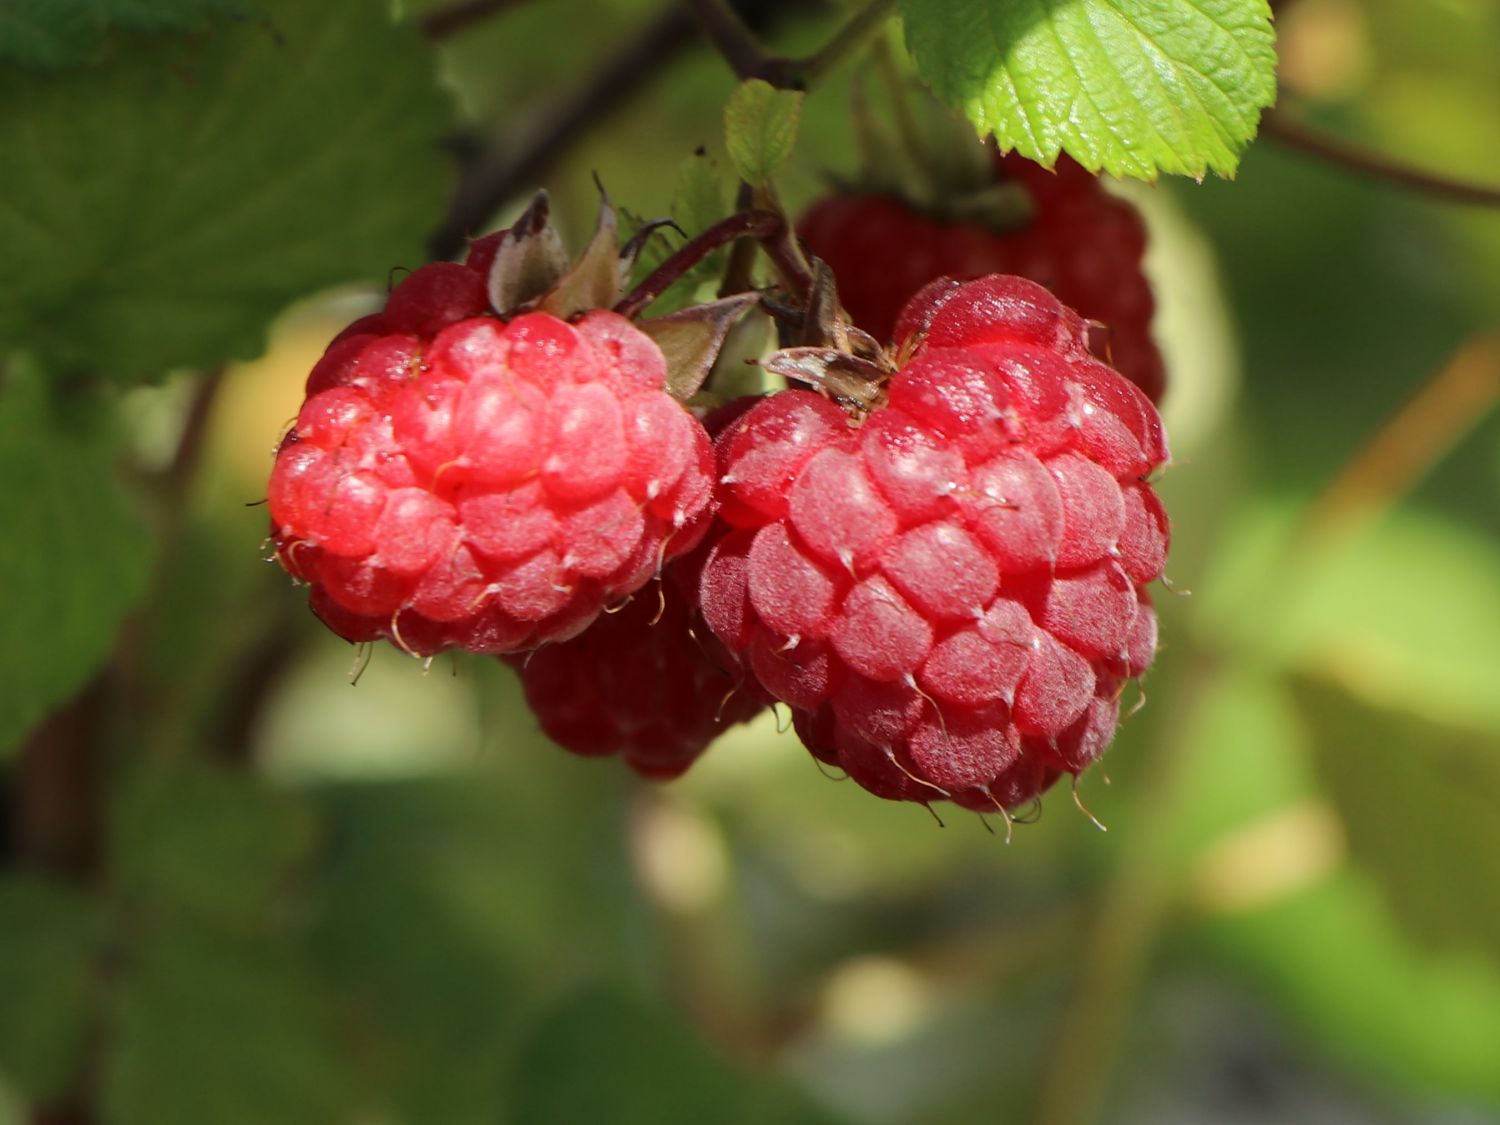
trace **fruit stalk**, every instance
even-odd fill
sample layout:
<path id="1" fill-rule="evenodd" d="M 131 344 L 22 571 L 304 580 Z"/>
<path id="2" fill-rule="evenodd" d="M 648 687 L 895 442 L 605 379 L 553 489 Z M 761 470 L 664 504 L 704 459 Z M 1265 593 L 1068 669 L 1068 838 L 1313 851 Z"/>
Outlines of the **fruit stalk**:
<path id="1" fill-rule="evenodd" d="M 743 238 L 753 238 L 760 242 L 788 285 L 799 294 L 805 293 L 810 282 L 805 270 L 795 258 L 788 243 L 789 232 L 785 218 L 773 211 L 762 209 L 749 209 L 728 217 L 693 238 L 672 255 L 638 286 L 615 305 L 614 311 L 627 318 L 636 318 L 672 284 L 699 262 L 719 248 Z"/>

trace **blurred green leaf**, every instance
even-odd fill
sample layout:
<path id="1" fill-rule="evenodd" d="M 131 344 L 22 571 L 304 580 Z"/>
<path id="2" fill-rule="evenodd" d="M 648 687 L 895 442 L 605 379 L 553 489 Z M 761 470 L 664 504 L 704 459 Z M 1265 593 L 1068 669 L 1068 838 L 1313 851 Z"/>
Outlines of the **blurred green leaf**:
<path id="1" fill-rule="evenodd" d="M 27 1125 L 27 1116 L 18 1092 L 6 1082 L 4 1074 L 0 1072 L 0 1125 Z"/>
<path id="2" fill-rule="evenodd" d="M 1313 737 L 1314 757 L 1327 794 L 1342 816 L 1354 859 L 1379 882 L 1401 924 L 1416 938 L 1439 946 L 1486 951 L 1500 964 L 1500 823 L 1500 736 L 1446 726 L 1362 698 L 1328 683 L 1305 678 L 1297 683 L 1296 695 Z"/>
<path id="3" fill-rule="evenodd" d="M 1362 685 L 1365 692 L 1436 720 L 1500 732 L 1500 695 L 1494 691 L 1495 639 L 1500 633 L 1500 551 L 1492 541 L 1454 521 L 1408 508 L 1394 510 L 1376 524 L 1329 545 L 1308 537 L 1291 511 L 1250 512 L 1220 547 L 1220 565 L 1196 585 L 1200 608 L 1195 623 L 1221 641 L 1226 634 L 1241 646 L 1285 665 Z"/>
<path id="4" fill-rule="evenodd" d="M 901 0 L 908 43 L 922 77 L 940 98 L 964 112 L 981 135 L 993 133 L 1003 151 L 1015 150 L 1050 167 L 1064 150 L 1092 171 L 1154 179 L 1160 170 L 1200 178 L 1209 170 L 1231 177 L 1237 167 L 1240 149 L 1255 135 L 1260 111 L 1274 100 L 1276 58 L 1269 6 L 1262 0 L 971 0 Z"/>
<path id="5" fill-rule="evenodd" d="M 724 180 L 716 161 L 705 153 L 700 152 L 686 159 L 680 167 L 671 210 L 673 217 L 689 238 L 694 237 L 728 215 L 730 210 L 730 201 Z"/>
<path id="6" fill-rule="evenodd" d="M 520 912 L 531 908 L 523 888 L 508 885 L 503 871 L 492 868 L 491 832 L 453 788 L 453 800 L 431 785 L 357 785 L 324 794 L 332 841 L 319 876 L 311 945 L 323 976 L 340 990 L 346 1020 L 357 1043 L 362 1086 L 373 1100 L 388 1103 L 401 1120 L 433 1125 L 475 1125 L 494 1120 L 515 1016 L 517 960 L 512 947 L 476 923 L 469 904 L 455 890 L 448 874 L 453 865 L 467 864 L 488 875 L 495 893 Z M 504 817 L 503 812 L 490 808 L 485 819 Z"/>
<path id="7" fill-rule="evenodd" d="M 295 795 L 273 790 L 255 777 L 192 762 L 138 765 L 118 790 L 112 814 L 111 852 L 121 892 L 153 909 L 235 928 L 262 928 L 294 862 L 306 856 L 313 842 L 315 824 L 310 809 Z"/>
<path id="8" fill-rule="evenodd" d="M 739 178 L 755 187 L 768 182 L 791 156 L 795 146 L 804 95 L 796 91 L 777 90 L 764 80 L 752 79 L 740 85 L 726 106 L 724 118 L 726 150 Z"/>
<path id="9" fill-rule="evenodd" d="M 1448 1100 L 1475 1100 L 1500 1110 L 1500 975 L 1481 960 L 1456 957 L 1423 957 L 1405 943 L 1378 900 L 1378 892 L 1348 871 L 1309 889 L 1277 899 L 1258 909 L 1214 916 L 1202 922 L 1197 933 L 1226 961 L 1254 983 L 1257 994 L 1278 1006 L 1324 1054 L 1356 1069 L 1379 1087 L 1435 1094 Z"/>
<path id="10" fill-rule="evenodd" d="M 1250 464 L 1262 486 L 1297 496 L 1307 496 L 1338 472 L 1376 429 L 1396 411 L 1475 329 L 1467 306 L 1474 294 L 1459 251 L 1436 220 L 1439 208 L 1412 195 L 1394 192 L 1270 144 L 1255 144 L 1248 151 L 1235 182 L 1173 183 L 1175 197 L 1215 242 L 1243 352 L 1243 389 L 1234 407 L 1235 427 L 1249 437 Z M 1493 497 L 1473 494 L 1473 481 L 1465 482 L 1472 495 L 1453 488 L 1444 501 L 1477 514 L 1494 510 Z M 1199 374 L 1189 367 L 1172 371 L 1174 387 L 1188 394 Z"/>
<path id="11" fill-rule="evenodd" d="M 201 29 L 211 18 L 226 16 L 246 16 L 259 10 L 254 0 L 6 0 L 0 7 L 0 62 L 9 61 L 52 68 L 80 62 L 99 49 L 105 32 L 112 28 L 145 31 L 176 31 Z"/>
<path id="12" fill-rule="evenodd" d="M 149 931 L 130 957 L 118 986 L 100 1092 L 104 1119 L 111 1125 L 319 1125 L 350 1120 L 352 1093 L 338 1049 L 333 1009 L 323 987 L 294 949 L 278 943 L 241 941 L 216 932 L 169 924 Z"/>
<path id="13" fill-rule="evenodd" d="M 100 34 L 95 0 L 8 0 L 0 9 L 0 60 L 44 66 L 56 66 L 80 60 L 98 45 Z"/>
<path id="14" fill-rule="evenodd" d="M 711 1121 L 725 1125 L 831 1125 L 838 1120 L 775 1080 L 755 1080 L 738 1072 L 700 1040 L 678 1017 L 619 990 L 598 986 L 574 994 L 539 1021 L 520 1053 L 511 1121 L 518 1125 L 576 1125 L 581 1122 L 608 1122 L 612 1125 L 669 1125 Z"/>
<path id="15" fill-rule="evenodd" d="M 686 159 L 680 168 L 670 210 L 671 217 L 688 238 L 694 237 L 730 214 L 726 186 L 715 160 L 701 152 Z M 708 286 L 719 281 L 726 267 L 729 250 L 719 249 L 705 256 L 668 287 L 650 306 L 651 315 L 666 315 L 695 302 L 703 293 L 703 300 L 712 299 Z M 681 246 L 680 238 L 664 229 L 655 232 L 646 242 L 637 258 L 632 280 L 633 286 L 643 281 Z M 630 217 L 631 234 L 642 225 L 641 220 Z"/>
<path id="16" fill-rule="evenodd" d="M 1241 666 L 1226 667 L 1192 697 L 1191 710 L 1169 725 L 1190 744 L 1183 764 L 1182 795 L 1174 804 L 1174 823 L 1167 840 L 1167 855 L 1185 872 L 1210 849 L 1237 830 L 1272 817 L 1317 794 L 1317 780 L 1305 757 L 1307 737 L 1298 711 L 1279 678 Z"/>
<path id="17" fill-rule="evenodd" d="M 32 1099 L 41 1100 L 60 1092 L 73 1075 L 87 1036 L 91 999 L 103 935 L 100 907 L 80 890 L 30 876 L 12 875 L 0 879 L 0 1017 L 0 1070 L 6 1080 Z"/>
<path id="18" fill-rule="evenodd" d="M 275 0 L 263 21 L 223 27 L 204 37 L 121 42 L 104 64 L 39 81 L 21 73 L 0 74 L 0 150 L 7 152 L 6 205 L 0 212 L 0 351 L 30 347 L 55 366 L 128 380 L 154 376 L 173 366 L 206 366 L 261 350 L 270 317 L 294 296 L 352 278 L 383 279 L 392 265 L 422 261 L 421 237 L 440 213 L 446 177 L 438 143 L 449 117 L 434 83 L 429 52 L 413 29 L 392 26 L 382 0 L 338 0 L 312 5 Z"/>
<path id="19" fill-rule="evenodd" d="M 85 397 L 50 403 L 42 375 L 33 365 L 16 362 L 0 378 L 0 520 L 8 545 L 0 554 L 0 589 L 8 592 L 0 620 L 0 753 L 9 750 L 33 724 L 79 689 L 109 653 L 122 617 L 146 590 L 152 552 L 150 540 L 114 476 L 117 451 L 113 431 Z"/>

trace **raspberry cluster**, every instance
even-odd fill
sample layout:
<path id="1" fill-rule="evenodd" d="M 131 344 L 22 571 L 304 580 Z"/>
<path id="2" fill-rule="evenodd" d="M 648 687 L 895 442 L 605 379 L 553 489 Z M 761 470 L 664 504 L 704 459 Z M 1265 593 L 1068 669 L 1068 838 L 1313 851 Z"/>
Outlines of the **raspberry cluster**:
<path id="1" fill-rule="evenodd" d="M 888 353 L 837 329 L 784 353 L 808 378 L 830 373 L 822 392 L 797 389 L 733 402 L 702 423 L 677 400 L 695 389 L 712 356 L 668 361 L 649 328 L 575 299 L 580 292 L 611 300 L 620 270 L 613 253 L 586 252 L 583 267 L 536 267 L 553 250 L 540 223 L 479 241 L 464 264 L 438 263 L 416 270 L 391 292 L 384 311 L 349 325 L 311 372 L 299 417 L 279 448 L 268 492 L 277 559 L 311 588 L 311 608 L 336 634 L 356 643 L 384 638 L 419 656 L 454 647 L 512 663 L 544 731 L 579 755 L 616 755 L 648 778 L 679 775 L 726 726 L 781 701 L 810 752 L 881 797 L 927 803 L 940 797 L 980 811 L 1013 809 L 1099 757 L 1115 733 L 1122 687 L 1153 662 L 1157 621 L 1145 587 L 1161 575 L 1168 545 L 1168 520 L 1148 480 L 1169 454 L 1151 400 L 1089 350 L 1089 324 L 1040 285 L 1013 275 L 931 282 L 891 319 Z M 688 325 L 689 339 L 722 340 L 723 308 Z M 685 338 L 679 312 L 662 338 Z"/>
<path id="2" fill-rule="evenodd" d="M 1014 153 L 998 158 L 999 177 L 1019 185 L 1029 205 L 1030 218 L 1006 229 L 972 220 L 948 221 L 933 217 L 904 200 L 889 194 L 836 194 L 814 204 L 799 221 L 798 231 L 813 252 L 826 261 L 840 280 L 841 298 L 856 324 L 882 341 L 891 339 L 900 310 L 921 287 L 939 277 L 969 278 L 996 273 L 1020 275 L 1042 284 L 1082 315 L 1106 326 L 1109 362 L 1157 402 L 1166 382 L 1163 363 L 1150 331 L 1155 302 L 1141 266 L 1147 238 L 1140 216 L 1129 202 L 1104 190 L 1098 178 L 1064 155 L 1051 171 Z"/>
<path id="3" fill-rule="evenodd" d="M 268 490 L 277 556 L 290 574 L 310 584 L 312 608 L 334 632 L 354 642 L 386 637 L 410 653 L 430 654 L 452 646 L 476 653 L 513 653 L 576 636 L 609 604 L 640 589 L 670 557 L 691 549 L 706 527 L 713 500 L 712 448 L 700 423 L 664 391 L 666 363 L 657 345 L 627 320 L 607 310 L 591 310 L 571 321 L 537 310 L 504 319 L 488 306 L 484 266 L 494 245 L 476 245 L 475 264 L 437 263 L 421 267 L 394 289 L 383 312 L 356 322 L 336 338 L 308 378 L 306 401 L 278 453 Z"/>
<path id="4" fill-rule="evenodd" d="M 1064 771 L 1076 774 L 1099 756 L 1116 730 L 1122 684 L 1152 664 L 1157 623 L 1145 586 L 1162 574 L 1168 542 L 1167 518 L 1146 477 L 1169 457 L 1157 413 L 1139 389 L 1089 354 L 1085 322 L 1039 285 L 1013 276 L 962 283 L 944 279 L 922 291 L 899 317 L 894 334 L 911 356 L 886 387 L 886 402 L 855 426 L 841 408 L 811 391 L 788 390 L 760 402 L 719 438 L 721 535 L 710 549 L 700 584 L 701 611 L 718 638 L 747 665 L 769 694 L 793 707 L 797 731 L 811 752 L 880 797 L 925 802 L 942 797 L 979 810 L 1010 809 L 1033 798 Z"/>

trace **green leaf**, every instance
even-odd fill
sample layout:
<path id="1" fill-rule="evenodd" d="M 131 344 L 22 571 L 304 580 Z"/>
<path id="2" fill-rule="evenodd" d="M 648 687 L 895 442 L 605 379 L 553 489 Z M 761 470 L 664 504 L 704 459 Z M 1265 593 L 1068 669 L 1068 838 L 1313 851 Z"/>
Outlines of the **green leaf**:
<path id="1" fill-rule="evenodd" d="M 460 864 L 490 878 L 490 894 L 510 912 L 529 913 L 534 903 L 503 868 L 507 855 L 519 854 L 520 841 L 504 839 L 509 812 L 488 802 L 483 810 L 456 790 L 426 783 L 355 786 L 321 795 L 337 843 L 319 874 L 311 944 L 323 978 L 336 986 L 358 1024 L 362 1087 L 395 1110 L 390 1119 L 436 1125 L 461 1125 L 491 1119 L 504 1076 L 499 1060 L 511 1045 L 517 991 L 515 949 L 475 920 L 470 901 L 455 892 L 448 872 Z"/>
<path id="2" fill-rule="evenodd" d="M 600 986 L 577 992 L 543 1018 L 521 1053 L 511 1122 L 528 1125 L 576 1125 L 580 1122 L 608 1122 L 612 1125 L 670 1125 L 712 1121 L 730 1125 L 749 1125 L 773 1121 L 785 1125 L 828 1125 L 837 1120 L 776 1081 L 752 1081 L 695 1037 L 690 1028 L 672 1013 L 649 1005 L 620 990 Z"/>
<path id="3" fill-rule="evenodd" d="M 739 178 L 755 186 L 765 184 L 790 157 L 795 145 L 804 96 L 801 92 L 778 90 L 763 80 L 752 79 L 741 84 L 730 99 L 724 114 L 726 150 Z"/>
<path id="4" fill-rule="evenodd" d="M 176 31 L 201 29 L 211 17 L 249 15 L 259 9 L 251 0 L 5 0 L 0 6 L 0 62 L 11 61 L 34 66 L 55 67 L 84 61 L 101 46 L 106 31 L 113 27 L 145 31 Z"/>
<path id="5" fill-rule="evenodd" d="M 671 217 L 688 238 L 694 237 L 727 216 L 730 210 L 726 186 L 716 161 L 701 151 L 682 162 L 675 187 L 670 210 Z M 697 302 L 701 290 L 722 278 L 729 256 L 728 249 L 722 248 L 705 256 L 668 287 L 649 307 L 657 315 L 667 315 Z M 680 240 L 665 228 L 656 231 L 647 239 L 636 261 L 631 280 L 632 287 L 643 281 L 681 245 Z M 642 225 L 641 220 L 631 217 L 631 234 Z"/>
<path id="6" fill-rule="evenodd" d="M 1495 637 L 1500 634 L 1500 552 L 1491 540 L 1456 521 L 1412 508 L 1396 508 L 1373 526 L 1325 546 L 1309 539 L 1291 511 L 1251 513 L 1221 547 L 1221 563 L 1198 585 L 1202 592 L 1194 623 L 1222 643 L 1224 638 L 1287 667 L 1359 686 L 1362 693 L 1443 723 L 1500 733 L 1500 697 L 1494 690 Z"/>
<path id="7" fill-rule="evenodd" d="M 351 1120 L 351 1087 L 340 1060 L 333 1007 L 294 949 L 268 942 L 238 942 L 188 927 L 153 930 L 126 963 L 119 986 L 102 1082 L 103 1119 L 114 1125 L 266 1125 L 318 1125 Z"/>
<path id="8" fill-rule="evenodd" d="M 1478 958 L 1426 956 L 1409 945 L 1382 907 L 1375 889 L 1348 869 L 1300 893 L 1280 898 L 1258 910 L 1212 916 L 1201 923 L 1198 931 L 1259 995 L 1285 1013 L 1295 1030 L 1329 1056 L 1374 1078 L 1380 1088 L 1500 1107 L 1500 975 Z"/>
<path id="9" fill-rule="evenodd" d="M 1065 151 L 1090 170 L 1153 179 L 1159 171 L 1202 177 L 1208 170 L 1232 176 L 1242 147 L 1255 135 L 1260 111 L 1274 101 L 1276 60 L 1269 8 L 1264 0 L 901 0 L 907 41 L 922 77 L 940 98 L 964 112 L 981 135 L 993 133 L 1003 151 L 1015 150 L 1049 166 Z"/>
<path id="10" fill-rule="evenodd" d="M 206 36 L 119 41 L 103 64 L 40 81 L 21 73 L 0 74 L 0 150 L 6 153 L 6 191 L 0 206 L 0 352 L 29 348 L 56 367 L 128 380 L 154 376 L 173 366 L 207 366 L 260 351 L 268 321 L 290 298 L 353 278 L 383 281 L 392 265 L 421 263 L 421 238 L 441 212 L 446 166 L 435 142 L 450 120 L 444 99 L 435 88 L 430 55 L 414 29 L 391 26 L 383 0 L 334 0 L 316 5 L 276 0 L 264 21 L 225 26 Z"/>
<path id="11" fill-rule="evenodd" d="M 0 590 L 8 591 L 0 623 L 0 752 L 9 749 L 28 729 L 82 686 L 109 652 L 122 617 L 146 589 L 153 546 L 116 480 L 115 438 L 93 402 L 80 398 L 56 405 L 48 400 L 40 372 L 33 365 L 16 363 L 0 383 L 0 521 L 8 546 L 0 552 Z"/>
<path id="12" fill-rule="evenodd" d="M 671 215 L 690 239 L 729 215 L 729 201 L 724 182 L 716 162 L 704 153 L 700 152 L 684 160 L 680 168 L 671 206 Z"/>
<path id="13" fill-rule="evenodd" d="M 292 864 L 309 853 L 315 837 L 312 813 L 296 796 L 274 790 L 252 776 L 188 762 L 139 766 L 120 790 L 113 811 L 111 848 L 119 890 L 155 909 L 228 926 L 254 927 L 264 922 Z"/>
<path id="14" fill-rule="evenodd" d="M 8 0 L 0 6 L 0 60 L 47 67 L 63 65 L 81 60 L 98 45 L 100 38 L 94 0 Z"/>
<path id="15" fill-rule="evenodd" d="M 61 1091 L 73 1076 L 87 1036 L 90 998 L 104 929 L 97 905 L 78 890 L 25 875 L 0 878 L 0 997 L 0 1070 L 7 1081 L 34 1100 L 43 1100 Z"/>
<path id="16" fill-rule="evenodd" d="M 1415 938 L 1438 946 L 1486 951 L 1500 963 L 1500 909 L 1493 893 L 1500 884 L 1500 823 L 1494 812 L 1500 804 L 1500 736 L 1439 724 L 1360 697 L 1328 683 L 1309 679 L 1298 683 L 1297 696 L 1314 736 L 1315 759 L 1327 794 L 1342 815 L 1352 855 L 1379 882 L 1400 922 Z"/>

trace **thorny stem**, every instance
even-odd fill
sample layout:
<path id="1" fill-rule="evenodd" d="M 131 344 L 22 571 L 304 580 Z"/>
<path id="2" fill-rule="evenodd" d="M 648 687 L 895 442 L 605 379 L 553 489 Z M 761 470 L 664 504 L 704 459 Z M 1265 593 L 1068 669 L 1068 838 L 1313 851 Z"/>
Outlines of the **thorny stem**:
<path id="1" fill-rule="evenodd" d="M 1280 110 L 1269 110 L 1262 118 L 1261 133 L 1294 149 L 1350 171 L 1385 181 L 1402 188 L 1460 204 L 1500 208 L 1500 186 L 1479 184 L 1455 179 L 1420 169 L 1328 134 L 1297 121 Z"/>
<path id="2" fill-rule="evenodd" d="M 614 311 L 625 317 L 637 316 L 679 278 L 709 254 L 723 246 L 743 238 L 753 238 L 759 240 L 791 289 L 804 294 L 811 280 L 791 254 L 788 244 L 789 233 L 784 218 L 775 211 L 751 208 L 724 219 L 687 242 L 615 306 Z"/>
<path id="3" fill-rule="evenodd" d="M 429 40 L 440 41 L 466 30 L 470 27 L 521 3 L 526 0 L 457 0 L 452 4 L 426 12 L 419 18 L 419 27 Z"/>
<path id="4" fill-rule="evenodd" d="M 775 55 L 767 51 L 726 0 L 686 0 L 708 38 L 740 79 L 759 78 L 781 89 L 805 89 L 864 45 L 894 11 L 897 0 L 871 0 L 834 34 L 822 48 L 810 55 L 796 58 Z"/>

